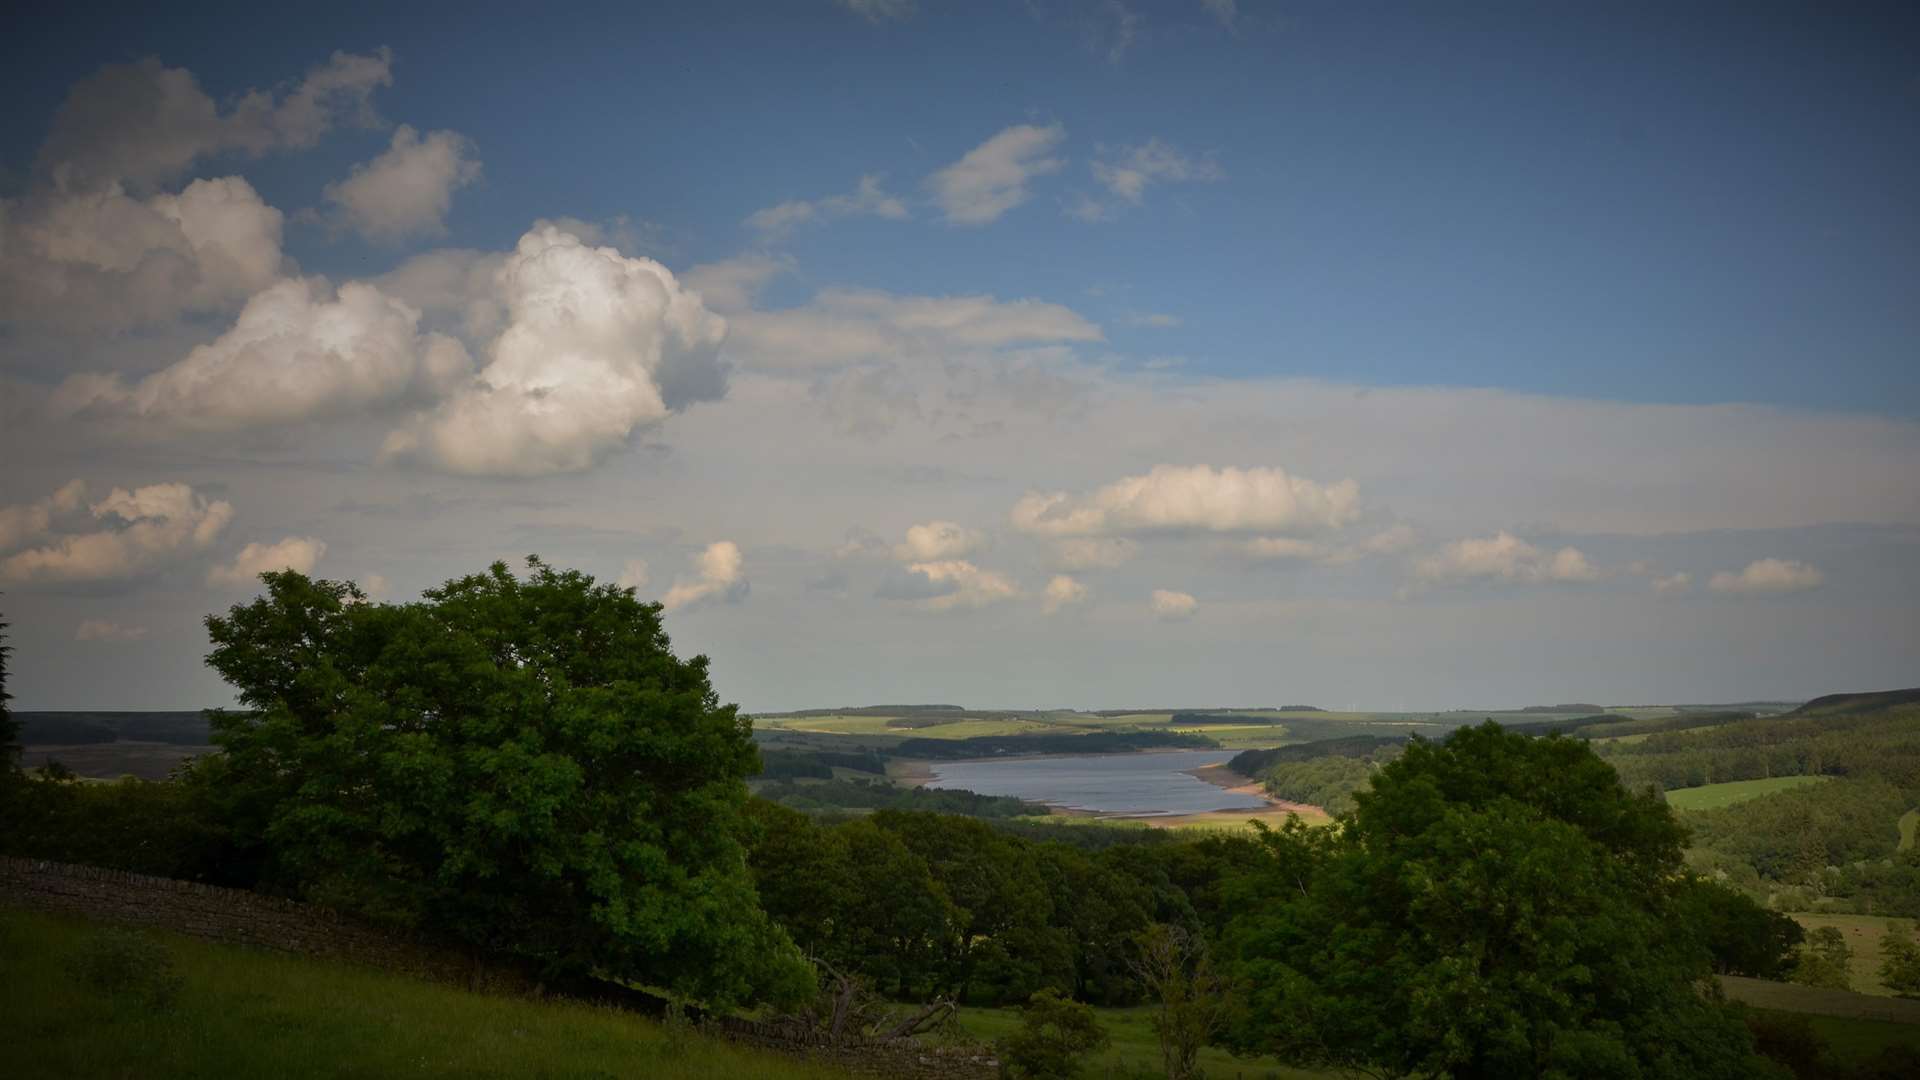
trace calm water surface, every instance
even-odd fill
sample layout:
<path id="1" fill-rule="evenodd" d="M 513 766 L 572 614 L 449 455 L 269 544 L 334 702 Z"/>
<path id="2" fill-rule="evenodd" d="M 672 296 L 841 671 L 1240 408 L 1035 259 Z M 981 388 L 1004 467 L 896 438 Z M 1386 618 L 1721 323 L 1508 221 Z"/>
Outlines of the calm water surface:
<path id="1" fill-rule="evenodd" d="M 926 787 L 964 789 L 987 795 L 1011 796 L 1071 809 L 1137 816 L 1177 815 L 1220 810 L 1254 809 L 1265 805 L 1259 797 L 1234 793 L 1185 774 L 1184 770 L 1222 763 L 1233 756 L 1231 751 L 1201 750 L 930 763 L 933 778 Z"/>

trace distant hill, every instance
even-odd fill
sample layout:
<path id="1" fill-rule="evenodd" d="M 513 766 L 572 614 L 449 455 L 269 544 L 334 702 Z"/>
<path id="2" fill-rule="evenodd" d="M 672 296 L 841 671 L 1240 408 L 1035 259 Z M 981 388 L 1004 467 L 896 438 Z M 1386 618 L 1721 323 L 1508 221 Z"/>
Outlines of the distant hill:
<path id="1" fill-rule="evenodd" d="M 1812 699 L 1786 715 L 1792 716 L 1813 716 L 1878 711 L 1896 706 L 1920 703 L 1920 687 L 1899 690 L 1829 694 Z"/>
<path id="2" fill-rule="evenodd" d="M 204 746 L 210 744 L 210 729 L 203 710 L 184 711 L 15 711 L 14 716 L 21 724 L 22 745 L 77 745 L 110 743 L 118 741 L 158 742 L 177 745 Z"/>
<path id="3" fill-rule="evenodd" d="M 1563 704 L 1524 707 L 1519 711 L 1525 713 L 1595 714 L 1601 713 L 1605 711 L 1603 706 L 1589 703 L 1567 703 Z"/>

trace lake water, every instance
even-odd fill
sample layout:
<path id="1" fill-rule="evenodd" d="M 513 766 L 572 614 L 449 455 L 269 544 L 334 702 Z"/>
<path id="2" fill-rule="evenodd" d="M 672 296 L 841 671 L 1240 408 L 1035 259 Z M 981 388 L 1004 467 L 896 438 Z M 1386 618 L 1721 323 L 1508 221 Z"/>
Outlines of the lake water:
<path id="1" fill-rule="evenodd" d="M 1265 801 L 1255 796 L 1235 793 L 1185 774 L 1185 770 L 1222 763 L 1234 756 L 1231 751 L 1204 750 L 944 762 L 929 763 L 934 777 L 926 787 L 966 789 L 984 795 L 1011 796 L 1070 809 L 1129 816 L 1164 816 L 1262 807 Z"/>

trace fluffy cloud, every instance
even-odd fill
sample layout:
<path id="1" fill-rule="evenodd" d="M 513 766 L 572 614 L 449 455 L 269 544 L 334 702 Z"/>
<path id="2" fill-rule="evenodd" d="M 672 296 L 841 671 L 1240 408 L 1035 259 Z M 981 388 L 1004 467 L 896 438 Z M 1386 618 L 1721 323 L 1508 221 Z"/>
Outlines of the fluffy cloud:
<path id="1" fill-rule="evenodd" d="M 645 560 L 633 559 L 625 562 L 616 581 L 617 587 L 637 589 L 645 587 L 651 580 L 650 568 Z"/>
<path id="2" fill-rule="evenodd" d="M 1058 172 L 1064 165 L 1063 159 L 1049 156 L 1065 135 L 1064 127 L 1057 124 L 1048 126 L 1018 125 L 1003 130 L 929 178 L 929 185 L 950 224 L 977 225 L 991 223 L 1029 198 L 1027 182 L 1034 177 Z"/>
<path id="3" fill-rule="evenodd" d="M 236 151 L 256 156 L 275 150 L 309 148 L 338 123 L 373 124 L 371 97 L 376 88 L 391 85 L 391 53 L 384 48 L 368 55 L 337 52 L 283 96 L 255 89 L 244 94 L 223 112 L 186 69 L 166 67 L 156 58 L 105 67 L 76 84 L 57 113 L 39 156 L 39 169 L 61 186 L 98 189 L 120 181 L 142 189 L 178 176 L 203 157 Z"/>
<path id="4" fill-rule="evenodd" d="M 966 560 L 943 560 L 911 564 L 907 569 L 910 574 L 919 576 L 940 592 L 920 600 L 920 606 L 927 611 L 940 612 L 983 607 L 1021 595 L 1018 586 L 1001 573 L 981 568 Z"/>
<path id="5" fill-rule="evenodd" d="M 371 161 L 354 166 L 348 179 L 327 185 L 323 197 L 334 206 L 338 220 L 371 241 L 393 243 L 417 235 L 443 235 L 454 191 L 477 180 L 482 169 L 469 139 L 453 131 L 434 131 L 423 137 L 411 126 L 402 124 L 395 130 L 389 148 Z"/>
<path id="6" fill-rule="evenodd" d="M 0 200 L 0 321 L 93 332 L 147 325 L 185 313 L 225 309 L 276 279 L 282 270 L 283 214 L 265 203 L 243 178 L 196 180 L 177 193 L 134 198 L 117 185 L 86 191 L 52 190 L 32 193 L 18 201 Z"/>
<path id="7" fill-rule="evenodd" d="M 1043 592 L 1042 612 L 1046 614 L 1054 614 L 1066 607 L 1084 602 L 1089 592 L 1085 585 L 1066 575 L 1054 575 L 1048 582 Z"/>
<path id="8" fill-rule="evenodd" d="M 347 283 L 335 292 L 321 279 L 285 280 L 252 297 L 228 331 L 173 365 L 128 385 L 117 375 L 75 375 L 61 386 L 51 401 L 54 414 L 127 419 L 179 430 L 228 430 L 293 423 L 401 403 L 431 401 L 471 374 L 471 362 L 460 342 L 444 335 L 418 333 L 419 312 L 363 283 Z"/>
<path id="9" fill-rule="evenodd" d="M 1739 572 L 1718 572 L 1708 581 L 1708 588 L 1718 592 L 1741 594 L 1774 594 L 1801 591 L 1816 588 L 1823 584 L 1825 579 L 1823 572 L 1815 567 L 1803 562 L 1773 558 L 1765 558 L 1751 562 Z"/>
<path id="10" fill-rule="evenodd" d="M 75 640 L 86 642 L 122 642 L 140 640 L 146 636 L 147 628 L 140 626 L 127 626 L 110 620 L 88 619 L 82 621 L 76 629 Z"/>
<path id="11" fill-rule="evenodd" d="M 304 574 L 310 574 L 328 547 L 323 541 L 309 537 L 287 537 L 274 544 L 248 543 L 231 562 L 213 567 L 207 575 L 208 584 L 219 586 L 242 587 L 255 583 L 261 574 L 274 571 L 289 570 Z"/>
<path id="12" fill-rule="evenodd" d="M 1059 540 L 1053 547 L 1053 563 L 1067 570 L 1114 569 L 1131 560 L 1138 553 L 1138 546 L 1134 541 L 1120 537 L 1082 537 Z"/>
<path id="13" fill-rule="evenodd" d="M 912 526 L 907 530 L 905 542 L 894 549 L 896 556 L 904 562 L 931 562 L 960 559 L 979 550 L 987 544 L 987 537 L 983 532 L 965 527 L 950 521 L 938 520 Z"/>
<path id="14" fill-rule="evenodd" d="M 417 254 L 369 283 L 382 292 L 422 311 L 424 325 L 457 330 L 473 341 L 485 341 L 497 336 L 507 317 L 495 285 L 495 278 L 509 256 L 505 253 L 462 249 L 442 249 Z"/>
<path id="15" fill-rule="evenodd" d="M 85 505 L 85 484 L 78 478 L 63 486 L 51 495 L 26 504 L 0 507 L 0 555 L 38 541 L 52 531 L 54 521 L 59 517 L 75 513 Z"/>
<path id="16" fill-rule="evenodd" d="M 661 265 L 649 259 L 628 257 L 609 247 L 592 247 L 549 223 L 528 231 L 495 276 L 509 322 L 491 348 L 491 360 L 475 379 L 442 404 L 389 436 L 382 455 L 391 460 L 418 461 L 460 474 L 528 476 L 587 469 L 625 443 L 632 433 L 693 402 L 723 397 L 726 379 L 717 355 L 728 325 Z"/>
<path id="17" fill-rule="evenodd" d="M 858 216 L 874 216 L 889 220 L 905 220 L 909 215 L 906 204 L 898 198 L 886 193 L 882 187 L 882 178 L 876 175 L 862 176 L 855 191 L 811 201 L 801 200 L 788 201 L 757 211 L 746 219 L 745 224 L 769 239 L 782 237 L 796 227 L 812 221 Z"/>
<path id="18" fill-rule="evenodd" d="M 1110 195 L 1105 201 L 1082 197 L 1069 211 L 1084 220 L 1101 220 L 1111 217 L 1122 206 L 1141 206 L 1149 189 L 1156 184 L 1216 181 L 1224 175 L 1216 164 L 1208 159 L 1196 159 L 1156 136 L 1141 144 L 1104 153 L 1090 164 L 1094 178 Z"/>
<path id="19" fill-rule="evenodd" d="M 37 536 L 25 538 L 39 545 L 19 550 L 0 561 L 0 583 L 20 585 L 94 582 L 128 579 L 203 550 L 213 543 L 232 518 L 232 506 L 223 500 L 209 500 L 184 483 L 163 483 L 131 489 L 115 488 L 106 497 L 87 508 L 97 529 L 47 532 L 58 522 L 50 524 Z M 70 485 L 54 497 L 76 505 L 82 495 Z"/>
<path id="20" fill-rule="evenodd" d="M 1064 492 L 1027 494 L 1013 508 L 1012 521 L 1021 530 L 1049 536 L 1095 535 L 1161 531 L 1306 531 L 1343 526 L 1358 516 L 1358 487 L 1351 479 L 1328 485 L 1289 475 L 1283 468 L 1213 468 L 1204 464 L 1191 466 L 1158 465 L 1143 475 L 1128 477 L 1079 498 Z"/>
<path id="21" fill-rule="evenodd" d="M 1419 580 L 1429 583 L 1488 581 L 1516 583 L 1584 583 L 1598 580 L 1599 574 L 1584 554 L 1571 546 L 1549 553 L 1503 530 L 1492 537 L 1463 539 L 1447 544 L 1438 553 L 1415 561 L 1414 573 Z"/>
<path id="22" fill-rule="evenodd" d="M 697 577 L 677 579 L 660 603 L 669 611 L 713 601 L 738 602 L 747 596 L 750 586 L 744 575 L 744 561 L 740 548 L 732 541 L 718 541 L 709 545 L 694 559 Z"/>
<path id="23" fill-rule="evenodd" d="M 1199 602 L 1191 595 L 1184 592 L 1156 588 L 1152 593 L 1150 601 L 1150 610 L 1155 618 L 1165 621 L 1180 621 L 1190 618 L 1197 610 Z"/>

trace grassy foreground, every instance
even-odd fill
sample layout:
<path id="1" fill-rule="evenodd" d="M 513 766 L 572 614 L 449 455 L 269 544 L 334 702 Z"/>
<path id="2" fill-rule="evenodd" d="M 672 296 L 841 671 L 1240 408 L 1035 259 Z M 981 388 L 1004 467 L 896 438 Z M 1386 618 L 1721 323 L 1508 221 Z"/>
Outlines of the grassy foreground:
<path id="1" fill-rule="evenodd" d="M 185 983 L 171 1009 L 155 1012 L 136 1000 L 115 999 L 83 986 L 72 974 L 74 958 L 98 928 L 89 924 L 15 912 L 0 912 L 0 1054 L 6 1075 L 33 1078 L 304 1077 L 437 1077 L 648 1078 L 764 1077 L 770 1080 L 823 1080 L 848 1076 L 843 1070 L 741 1048 L 605 1008 L 470 994 L 459 989 L 349 966 L 159 934 Z"/>

